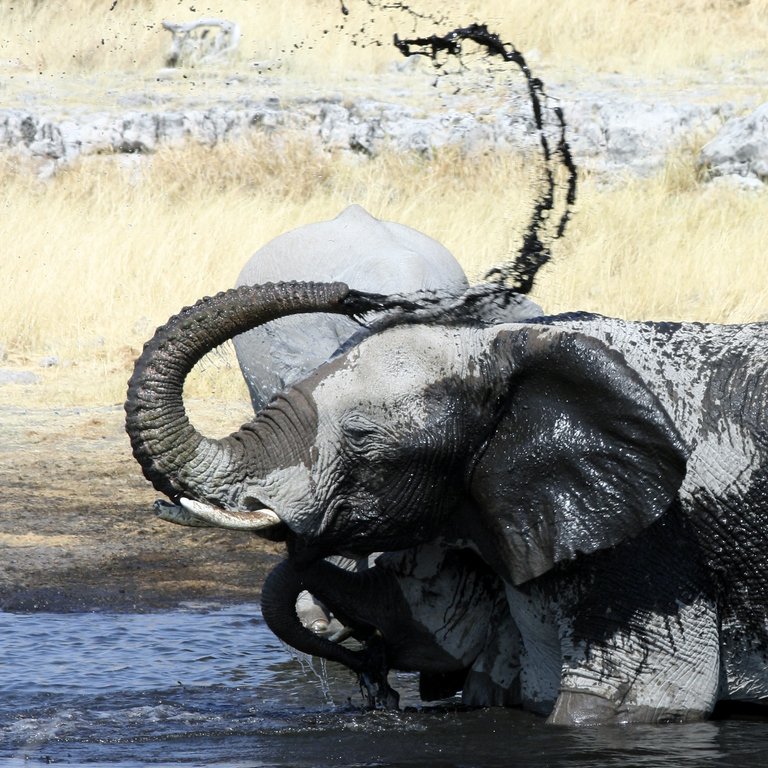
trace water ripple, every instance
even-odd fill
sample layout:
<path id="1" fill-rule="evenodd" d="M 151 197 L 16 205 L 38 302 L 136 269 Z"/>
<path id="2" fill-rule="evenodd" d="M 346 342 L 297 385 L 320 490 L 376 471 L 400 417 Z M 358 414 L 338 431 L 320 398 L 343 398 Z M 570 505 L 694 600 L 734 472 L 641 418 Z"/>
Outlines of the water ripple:
<path id="1" fill-rule="evenodd" d="M 72 766 L 225 766 L 235 768 L 342 766 L 373 768 L 432 766 L 436 768 L 490 768 L 514 766 L 657 768 L 672 766 L 687 768 L 768 766 L 768 723 L 735 721 L 679 726 L 571 730 L 548 728 L 540 718 L 509 710 L 465 711 L 455 706 L 419 707 L 414 676 L 398 675 L 393 681 L 407 709 L 399 712 L 366 712 L 354 679 L 345 669 L 297 660 L 268 632 L 255 605 L 221 607 L 192 605 L 178 611 L 146 614 L 0 614 L 2 696 L 0 700 L 0 760 L 4 766 L 32 766 L 53 761 Z"/>

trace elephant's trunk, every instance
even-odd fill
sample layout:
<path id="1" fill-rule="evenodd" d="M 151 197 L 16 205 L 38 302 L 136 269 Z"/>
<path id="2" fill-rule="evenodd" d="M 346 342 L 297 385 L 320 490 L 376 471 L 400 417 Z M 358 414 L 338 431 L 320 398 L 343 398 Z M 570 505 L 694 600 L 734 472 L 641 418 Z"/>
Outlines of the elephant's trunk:
<path id="1" fill-rule="evenodd" d="M 353 296 L 345 284 L 284 283 L 241 287 L 206 298 L 183 310 L 158 329 L 137 360 L 129 385 L 126 405 L 126 427 L 135 457 L 156 489 L 175 500 L 186 495 L 227 506 L 226 486 L 221 479 L 246 472 L 251 476 L 264 474 L 270 466 L 270 454 L 279 450 L 274 430 L 242 429 L 221 440 L 204 437 L 190 422 L 183 403 L 183 387 L 186 376 L 204 355 L 233 336 L 282 316 L 310 312 L 332 312 L 354 315 L 367 309 L 364 297 Z"/>
<path id="2" fill-rule="evenodd" d="M 281 640 L 295 649 L 307 654 L 338 662 L 360 674 L 366 669 L 366 661 L 364 653 L 351 650 L 316 634 L 303 626 L 295 610 L 296 600 L 299 594 L 305 590 L 313 591 L 315 595 L 316 579 L 312 578 L 316 566 L 304 571 L 297 571 L 290 559 L 286 559 L 272 570 L 265 581 L 262 589 L 261 608 L 264 619 L 271 631 Z"/>
<path id="3" fill-rule="evenodd" d="M 350 572 L 324 561 L 319 561 L 305 570 L 297 571 L 291 559 L 286 559 L 273 569 L 265 581 L 262 591 L 261 608 L 265 621 L 274 634 L 288 645 L 304 653 L 340 663 L 358 674 L 361 684 L 366 690 L 370 707 L 379 705 L 389 709 L 398 708 L 399 696 L 389 685 L 387 679 L 388 668 L 384 643 L 380 637 L 372 632 L 374 628 L 362 619 L 363 628 L 370 633 L 363 651 L 354 651 L 318 635 L 303 626 L 296 613 L 296 599 L 302 591 L 307 590 L 326 603 L 338 618 L 347 624 L 354 616 L 356 628 L 362 627 L 358 611 L 366 604 L 368 613 L 375 611 L 375 596 L 378 592 L 385 593 L 392 576 L 375 567 L 360 573 Z"/>

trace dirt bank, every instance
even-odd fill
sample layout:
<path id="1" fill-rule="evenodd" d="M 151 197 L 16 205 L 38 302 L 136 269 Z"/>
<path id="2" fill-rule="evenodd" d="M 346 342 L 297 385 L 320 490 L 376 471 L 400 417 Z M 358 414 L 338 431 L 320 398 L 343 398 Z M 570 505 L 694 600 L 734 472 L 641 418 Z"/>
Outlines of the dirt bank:
<path id="1" fill-rule="evenodd" d="M 123 429 L 123 412 L 120 406 L 81 408 L 23 408 L 0 404 L 0 611 L 80 611 L 84 610 L 139 611 L 170 607 L 187 600 L 248 601 L 257 599 L 266 573 L 279 558 L 283 548 L 246 534 L 179 527 L 155 519 L 150 508 L 157 494 L 142 476 Z M 223 405 L 206 407 L 213 420 L 227 409 Z"/>

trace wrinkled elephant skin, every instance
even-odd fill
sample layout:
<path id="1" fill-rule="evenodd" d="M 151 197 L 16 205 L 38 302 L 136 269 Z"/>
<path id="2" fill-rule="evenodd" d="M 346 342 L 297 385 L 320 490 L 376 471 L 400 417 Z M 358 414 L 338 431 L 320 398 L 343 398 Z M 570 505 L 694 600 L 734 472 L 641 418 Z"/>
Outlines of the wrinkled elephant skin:
<path id="1" fill-rule="evenodd" d="M 767 445 L 765 426 L 768 347 L 765 324 L 738 326 L 633 323 L 590 315 L 570 315 L 486 328 L 457 325 L 399 325 L 377 333 L 322 367 L 260 411 L 253 422 L 223 442 L 206 439 L 180 423 L 180 391 L 153 379 L 162 355 L 189 357 L 189 350 L 155 349 L 178 328 L 172 320 L 137 364 L 128 402 L 128 427 L 136 455 L 159 490 L 241 512 L 267 507 L 283 522 L 298 570 L 329 554 L 393 551 L 441 539 L 456 547 L 470 546 L 503 583 L 511 617 L 521 636 L 520 695 L 525 707 L 548 713 L 554 723 L 685 721 L 707 716 L 719 698 L 758 701 L 768 696 L 766 668 L 768 557 L 766 542 Z M 210 346 L 206 325 L 231 335 L 278 313 L 299 311 L 303 298 L 277 299 L 268 291 L 254 297 L 259 310 L 224 323 L 207 305 L 183 313 L 185 344 L 203 352 Z M 366 300 L 337 286 L 308 291 L 308 304 L 323 311 L 356 312 Z M 223 306 L 242 300 L 235 294 L 216 300 Z M 186 362 L 168 375 L 183 378 Z"/>

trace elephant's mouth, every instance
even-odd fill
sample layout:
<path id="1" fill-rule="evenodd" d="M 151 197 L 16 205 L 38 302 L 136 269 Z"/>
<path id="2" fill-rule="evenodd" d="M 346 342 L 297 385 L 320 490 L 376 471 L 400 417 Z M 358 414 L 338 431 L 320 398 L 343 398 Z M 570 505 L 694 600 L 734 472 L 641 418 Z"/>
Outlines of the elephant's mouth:
<path id="1" fill-rule="evenodd" d="M 288 529 L 275 512 L 266 507 L 258 506 L 259 508 L 230 510 L 215 506 L 209 503 L 181 496 L 178 505 L 158 499 L 154 504 L 155 515 L 160 519 L 180 525 L 195 527 L 205 527 L 254 532 L 264 537 L 275 541 L 284 540 Z"/>

